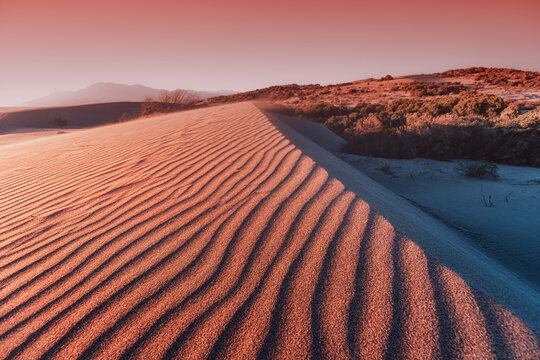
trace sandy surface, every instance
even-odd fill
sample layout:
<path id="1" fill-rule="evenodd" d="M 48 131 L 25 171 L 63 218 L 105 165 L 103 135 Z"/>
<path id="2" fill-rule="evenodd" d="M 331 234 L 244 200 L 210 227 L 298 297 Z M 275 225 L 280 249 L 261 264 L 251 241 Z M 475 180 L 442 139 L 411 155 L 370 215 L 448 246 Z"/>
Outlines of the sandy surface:
<path id="1" fill-rule="evenodd" d="M 537 240 L 540 228 L 540 168 L 497 165 L 499 179 L 495 180 L 469 178 L 459 174 L 456 170 L 460 163 L 468 163 L 463 160 L 447 162 L 425 159 L 399 160 L 368 157 L 341 153 L 340 157 L 401 196 L 409 200 L 466 236 L 473 245 L 492 256 L 506 266 L 517 272 L 533 285 L 536 289 L 540 291 L 540 247 Z M 489 202 L 490 195 L 492 206 Z"/>
<path id="2" fill-rule="evenodd" d="M 8 132 L 4 133 L 0 133 L 0 146 L 17 143 L 25 141 L 34 140 L 49 136 L 60 135 L 75 131 L 71 129 L 50 129 L 30 128 L 25 129 L 13 129 Z"/>
<path id="3" fill-rule="evenodd" d="M 372 189 L 351 189 L 309 153 L 323 153 L 313 142 L 302 147 L 251 103 L 243 103 L 161 116 L 0 147 L 0 358 L 42 359 L 184 358 L 363 358 L 539 358 L 538 337 L 510 311 L 422 250 L 406 226 L 399 226 L 365 196 L 357 196 Z M 345 169 L 336 157 L 331 166 Z"/>

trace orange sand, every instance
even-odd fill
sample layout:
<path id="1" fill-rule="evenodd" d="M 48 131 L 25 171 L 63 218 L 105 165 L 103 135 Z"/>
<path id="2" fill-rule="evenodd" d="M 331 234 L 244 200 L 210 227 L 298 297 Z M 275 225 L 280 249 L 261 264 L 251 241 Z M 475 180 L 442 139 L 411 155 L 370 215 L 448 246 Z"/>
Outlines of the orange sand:
<path id="1" fill-rule="evenodd" d="M 252 103 L 242 103 L 156 117 L 0 148 L 0 358 L 43 359 L 131 358 L 148 359 L 256 358 L 291 359 L 311 357 L 332 359 L 429 358 L 539 358 L 540 353 L 537 336 L 514 315 L 468 284 L 454 272 L 435 261 L 385 219 L 291 143 Z"/>

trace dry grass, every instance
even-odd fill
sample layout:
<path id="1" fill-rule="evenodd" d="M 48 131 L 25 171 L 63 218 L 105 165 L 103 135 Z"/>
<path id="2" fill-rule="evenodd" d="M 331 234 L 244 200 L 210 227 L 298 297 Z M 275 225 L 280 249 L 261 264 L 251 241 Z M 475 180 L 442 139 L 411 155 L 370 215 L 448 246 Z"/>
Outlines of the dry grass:
<path id="1" fill-rule="evenodd" d="M 160 94 L 157 99 L 149 98 L 151 97 L 145 99 L 142 106 L 141 116 L 146 116 L 157 113 L 168 113 L 193 108 L 194 104 L 198 101 L 198 95 L 194 92 L 187 90 L 177 90 L 173 91 L 165 91 Z"/>

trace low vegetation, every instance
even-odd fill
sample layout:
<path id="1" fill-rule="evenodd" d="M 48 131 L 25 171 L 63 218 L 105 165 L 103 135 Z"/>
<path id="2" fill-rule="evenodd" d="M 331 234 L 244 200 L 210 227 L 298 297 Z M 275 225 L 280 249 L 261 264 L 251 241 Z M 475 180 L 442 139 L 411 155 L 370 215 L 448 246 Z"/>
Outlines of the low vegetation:
<path id="1" fill-rule="evenodd" d="M 165 91 L 160 94 L 157 99 L 149 97 L 144 100 L 142 107 L 141 116 L 146 116 L 157 113 L 168 113 L 187 109 L 193 107 L 199 98 L 196 93 L 186 90 L 176 90 L 174 91 Z"/>
<path id="2" fill-rule="evenodd" d="M 145 101 L 143 113 L 175 111 L 192 107 L 255 100 L 268 100 L 276 104 L 280 112 L 317 121 L 349 141 L 344 151 L 371 156 L 394 158 L 407 158 L 422 157 L 440 160 L 465 159 L 540 167 L 540 102 L 529 101 L 521 103 L 483 92 L 486 84 L 492 87 L 528 89 L 540 89 L 540 73 L 516 70 L 479 67 L 447 71 L 432 76 L 450 80 L 430 82 L 405 80 L 388 75 L 378 79 L 371 79 L 339 84 L 322 86 L 318 84 L 307 85 L 289 84 L 208 99 L 196 103 L 164 99 Z M 463 78 L 467 78 L 466 86 L 460 82 Z M 477 82 L 470 86 L 470 79 Z"/>
<path id="3" fill-rule="evenodd" d="M 468 177 L 481 179 L 492 180 L 496 180 L 499 178 L 497 165 L 493 163 L 471 162 L 461 162 L 455 169 L 458 174 Z"/>
<path id="4" fill-rule="evenodd" d="M 540 89 L 540 72 L 526 71 L 512 69 L 496 68 L 474 67 L 464 69 L 452 70 L 437 74 L 439 75 L 453 77 L 471 77 L 475 80 L 484 82 L 493 85 L 503 86 L 524 87 L 535 89 Z"/>
<path id="5" fill-rule="evenodd" d="M 467 90 L 461 83 L 457 82 L 443 82 L 431 83 L 423 82 L 414 81 L 410 82 L 399 83 L 394 85 L 391 90 L 394 91 L 405 91 L 409 92 L 412 96 L 416 97 L 435 96 L 439 96 L 453 94 L 459 94 Z"/>
<path id="6" fill-rule="evenodd" d="M 286 106 L 280 110 L 285 113 L 318 121 L 348 140 L 348 144 L 344 150 L 348 152 L 371 156 L 395 158 L 404 158 L 425 157 L 439 160 L 464 159 L 491 161 L 515 165 L 527 165 L 540 167 L 540 107 L 521 115 L 519 103 L 506 104 L 503 99 L 497 96 L 468 91 L 456 96 L 445 96 L 432 99 L 413 98 L 396 100 L 385 104 L 361 103 L 353 107 L 339 107 L 323 102 L 301 106 Z"/>
<path id="7" fill-rule="evenodd" d="M 329 86 L 323 87 L 317 84 L 305 85 L 290 84 L 288 85 L 283 85 L 275 86 L 226 96 L 221 96 L 212 98 L 204 101 L 209 104 L 237 102 L 263 99 L 266 100 L 285 100 L 296 97 L 303 99 L 317 91 L 325 92 L 326 91 L 331 92 L 327 89 L 334 86 Z"/>

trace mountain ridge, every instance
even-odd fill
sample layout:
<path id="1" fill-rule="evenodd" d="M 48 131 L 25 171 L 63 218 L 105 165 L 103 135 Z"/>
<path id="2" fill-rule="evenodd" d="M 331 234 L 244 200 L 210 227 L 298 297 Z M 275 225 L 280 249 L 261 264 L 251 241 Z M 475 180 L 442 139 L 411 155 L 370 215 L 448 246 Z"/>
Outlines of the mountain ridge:
<path id="1" fill-rule="evenodd" d="M 111 82 L 98 82 L 78 90 L 56 92 L 46 96 L 38 98 L 23 103 L 19 106 L 27 107 L 44 106 L 59 106 L 78 105 L 102 103 L 115 102 L 138 102 L 142 101 L 147 97 L 158 97 L 160 93 L 165 92 L 170 90 L 154 88 L 140 84 L 126 84 Z M 186 90 L 192 91 L 198 95 L 201 100 L 212 97 L 223 95 L 229 95 L 235 92 L 227 90 L 209 91 L 202 91 Z"/>

